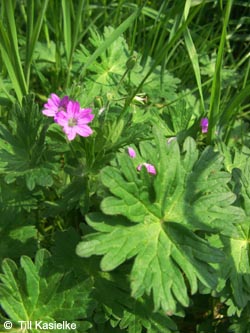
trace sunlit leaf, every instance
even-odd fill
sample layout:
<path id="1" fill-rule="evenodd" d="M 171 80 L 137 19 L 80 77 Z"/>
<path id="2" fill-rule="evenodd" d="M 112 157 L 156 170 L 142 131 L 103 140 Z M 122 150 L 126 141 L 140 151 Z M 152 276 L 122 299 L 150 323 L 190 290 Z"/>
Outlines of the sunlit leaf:
<path id="1" fill-rule="evenodd" d="M 131 277 L 132 295 L 137 298 L 152 291 L 155 308 L 162 308 L 166 311 L 176 311 L 176 304 L 179 303 L 183 306 L 189 306 L 187 279 L 192 293 L 197 291 L 199 281 L 208 288 L 216 287 L 217 274 L 210 264 L 223 260 L 223 253 L 218 249 L 211 247 L 208 242 L 195 232 L 197 230 L 213 232 L 218 231 L 227 234 L 235 230 L 234 223 L 245 216 L 242 210 L 231 205 L 235 200 L 235 196 L 229 189 L 227 185 L 231 176 L 222 170 L 222 158 L 209 147 L 198 157 L 198 151 L 192 139 L 188 138 L 185 142 L 182 152 L 176 140 L 167 145 L 166 139 L 159 133 L 155 131 L 155 141 L 151 146 L 150 154 L 157 171 L 157 175 L 147 175 L 146 171 L 139 174 L 133 160 L 125 154 L 118 155 L 118 167 L 106 167 L 102 173 L 102 181 L 109 189 L 112 195 L 103 200 L 101 206 L 103 213 L 114 216 L 115 224 L 109 225 L 106 218 L 99 215 L 99 219 L 92 214 L 87 217 L 87 223 L 99 232 L 85 236 L 76 249 L 79 256 L 88 257 L 94 254 L 104 256 L 101 262 L 101 268 L 106 271 L 113 270 L 128 259 L 135 257 Z M 128 221 L 121 224 L 119 215 L 125 216 Z M 234 221 L 228 219 L 229 214 L 235 217 Z"/>
<path id="2" fill-rule="evenodd" d="M 34 263 L 28 256 L 22 256 L 20 262 L 20 268 L 11 259 L 4 259 L 2 266 L 3 274 L 0 275 L 0 286 L 1 306 L 9 317 L 18 328 L 20 326 L 19 321 L 37 321 L 58 322 L 67 321 L 76 323 L 77 327 L 77 332 L 84 332 L 92 325 L 84 320 L 91 314 L 95 304 L 91 297 L 92 289 L 92 283 L 90 279 L 86 277 L 76 283 L 74 275 L 61 273 L 51 270 L 51 264 L 49 251 L 44 250 L 38 250 Z M 38 333 L 38 329 L 33 331 Z M 62 330 L 62 332 L 67 332 L 67 330 Z"/>

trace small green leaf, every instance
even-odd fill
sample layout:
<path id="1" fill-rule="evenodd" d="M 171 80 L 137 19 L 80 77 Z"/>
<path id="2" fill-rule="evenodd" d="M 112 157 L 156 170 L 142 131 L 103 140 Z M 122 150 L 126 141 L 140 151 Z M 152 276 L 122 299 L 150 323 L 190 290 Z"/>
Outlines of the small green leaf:
<path id="1" fill-rule="evenodd" d="M 3 210 L 0 203 L 0 214 L 1 218 L 0 229 L 0 239 L 5 240 L 0 242 L 0 262 L 5 258 L 10 258 L 17 261 L 20 257 L 20 253 L 27 255 L 33 256 L 36 252 L 38 243 L 37 238 L 37 231 L 34 225 L 33 226 L 34 221 L 32 215 L 25 211 L 19 212 L 15 209 L 7 209 L 6 205 Z"/>

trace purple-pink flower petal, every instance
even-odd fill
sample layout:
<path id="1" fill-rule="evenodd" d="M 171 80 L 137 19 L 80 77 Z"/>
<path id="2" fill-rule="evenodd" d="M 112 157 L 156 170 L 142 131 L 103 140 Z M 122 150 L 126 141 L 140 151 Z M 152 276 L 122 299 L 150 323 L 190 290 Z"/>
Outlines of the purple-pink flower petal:
<path id="1" fill-rule="evenodd" d="M 68 122 L 68 116 L 66 112 L 64 111 L 60 111 L 62 112 L 58 112 L 55 117 L 56 118 L 54 118 L 57 123 L 62 126 L 67 126 Z"/>
<path id="2" fill-rule="evenodd" d="M 63 127 L 65 133 L 70 141 L 74 139 L 77 134 L 81 136 L 86 137 L 93 133 L 92 129 L 86 125 L 93 120 L 94 116 L 95 115 L 91 114 L 92 110 L 90 109 L 81 109 L 79 103 L 75 101 L 69 101 L 67 105 L 66 111 L 62 111 L 57 113 L 56 118 L 56 122 Z"/>
<path id="3" fill-rule="evenodd" d="M 68 139 L 68 140 L 72 141 L 76 136 L 77 133 L 76 128 L 72 127 L 64 127 L 65 134 L 67 135 Z"/>
<path id="4" fill-rule="evenodd" d="M 131 158 L 135 158 L 136 157 L 136 153 L 134 149 L 132 147 L 128 147 L 128 153 Z"/>
<path id="5" fill-rule="evenodd" d="M 83 125 L 81 126 L 77 126 L 77 130 L 76 128 L 77 133 L 81 136 L 86 137 L 92 134 L 93 132 L 93 130 L 87 125 Z"/>
<path id="6" fill-rule="evenodd" d="M 69 102 L 69 97 L 68 96 L 64 96 L 61 100 L 59 104 L 59 108 L 62 108 L 66 110 L 67 106 Z"/>
<path id="7" fill-rule="evenodd" d="M 90 113 L 92 112 L 92 109 L 80 109 L 79 115 L 78 118 L 78 124 L 79 124 L 83 125 L 88 123 L 92 121 L 94 117 L 94 114 Z"/>
<path id="8" fill-rule="evenodd" d="M 69 101 L 69 97 L 68 96 L 64 96 L 61 100 L 56 94 L 52 93 L 50 96 L 50 97 L 47 102 L 47 103 L 44 104 L 44 108 L 42 111 L 43 114 L 49 117 L 56 117 L 57 113 L 61 111 L 65 111 L 67 107 Z M 56 122 L 56 119 L 55 120 Z"/>
<path id="9" fill-rule="evenodd" d="M 208 118 L 202 118 L 200 122 L 201 129 L 202 133 L 207 133 L 208 129 L 208 127 L 209 123 Z"/>
<path id="10" fill-rule="evenodd" d="M 144 165 L 145 169 L 146 168 L 148 173 L 156 175 L 156 171 L 155 167 L 151 164 L 147 163 L 142 163 L 138 165 L 137 170 L 140 171 Z"/>
<path id="11" fill-rule="evenodd" d="M 69 101 L 68 105 L 67 106 L 67 110 L 66 108 L 67 115 L 69 118 L 73 118 L 78 117 L 79 109 L 80 111 L 80 106 L 79 102 L 75 101 Z"/>

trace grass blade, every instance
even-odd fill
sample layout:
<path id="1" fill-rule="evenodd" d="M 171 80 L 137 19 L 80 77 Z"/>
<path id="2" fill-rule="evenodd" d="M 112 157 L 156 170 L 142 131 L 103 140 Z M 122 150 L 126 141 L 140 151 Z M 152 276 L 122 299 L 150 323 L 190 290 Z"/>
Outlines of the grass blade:
<path id="1" fill-rule="evenodd" d="M 9 75 L 9 77 L 12 83 L 14 91 L 15 91 L 18 100 L 21 104 L 22 98 L 24 94 L 21 88 L 17 77 L 17 73 L 14 66 L 13 65 L 9 56 L 9 53 L 2 44 L 2 41 L 0 46 L 1 52 L 1 54 L 3 62 L 4 63 Z M 0 34 L 2 40 L 1 22 L 0 23 Z"/>
<path id="2" fill-rule="evenodd" d="M 245 99 L 249 98 L 250 84 L 247 84 L 239 93 L 237 92 L 234 97 L 227 105 L 219 120 L 219 125 L 220 127 L 224 125 L 226 125 L 226 131 L 224 137 L 224 141 L 227 141 L 230 137 L 230 133 L 233 127 L 233 124 L 240 109 L 240 105 L 244 102 Z"/>
<path id="3" fill-rule="evenodd" d="M 223 25 L 219 48 L 215 67 L 215 71 L 213 79 L 211 95 L 210 102 L 210 106 L 208 118 L 209 118 L 209 125 L 207 137 L 207 143 L 210 144 L 214 139 L 216 135 L 215 133 L 216 129 L 216 125 L 219 119 L 220 113 L 219 115 L 220 110 L 221 90 L 221 79 L 222 65 L 224 49 L 227 33 L 227 28 L 229 20 L 232 4 L 233 0 L 228 0 L 226 3 L 225 16 L 223 20 Z"/>
<path id="4" fill-rule="evenodd" d="M 139 84 L 135 90 L 127 100 L 123 112 L 121 112 L 120 117 L 122 117 L 131 101 L 141 89 L 143 85 L 148 78 L 157 66 L 161 64 L 164 59 L 166 59 L 168 52 L 171 52 L 178 40 L 181 36 L 189 24 L 195 16 L 199 10 L 199 6 L 197 6 L 195 10 L 191 13 L 185 22 L 182 22 L 176 31 L 169 40 L 163 47 L 160 53 L 155 56 L 154 62 L 147 74 L 144 77 Z"/>
<path id="5" fill-rule="evenodd" d="M 194 72 L 200 96 L 202 111 L 203 114 L 205 114 L 205 108 L 203 95 L 201 79 L 200 68 L 198 59 L 198 55 L 189 30 L 188 27 L 184 32 L 184 38 L 186 46 L 190 59 Z"/>
<path id="6" fill-rule="evenodd" d="M 84 8 L 85 0 L 79 0 L 76 11 L 74 10 L 75 11 L 71 14 L 74 14 L 74 18 L 73 19 L 73 15 L 71 19 L 70 12 L 70 2 L 68 1 L 63 1 L 62 4 L 63 11 L 64 27 L 64 35 L 65 45 L 66 57 L 68 65 L 67 77 L 66 78 L 65 83 L 65 87 L 68 87 L 70 80 L 70 78 L 73 54 L 75 50 L 81 30 L 80 31 L 81 25 L 82 14 L 84 10 Z M 72 21 L 74 19 L 74 23 L 72 26 Z M 87 6 L 86 4 L 85 9 L 86 11 Z M 74 9 L 73 5 L 72 3 L 72 8 Z"/>
<path id="7" fill-rule="evenodd" d="M 0 20 L 0 47 L 3 61 L 10 76 L 13 86 L 18 98 L 19 102 L 21 102 L 23 95 L 27 94 L 28 90 L 21 62 L 18 46 L 17 31 L 15 21 L 15 16 L 14 14 L 13 1 L 3 0 L 2 3 L 4 10 L 4 15 L 6 19 L 6 31 L 3 24 Z"/>
<path id="8" fill-rule="evenodd" d="M 65 49 L 67 61 L 69 63 L 70 60 L 70 56 L 72 48 L 71 39 L 71 1 L 69 0 L 62 0 L 62 5 L 63 23 L 63 29 L 64 37 Z"/>
<path id="9" fill-rule="evenodd" d="M 27 2 L 28 13 L 27 18 L 28 22 L 27 23 L 27 28 L 26 49 L 25 70 L 25 74 L 27 85 L 29 88 L 30 72 L 30 68 L 34 52 L 35 46 L 39 36 L 44 19 L 48 3 L 48 0 L 43 1 L 42 4 L 42 8 L 39 9 L 39 14 L 36 19 L 35 17 L 36 23 L 34 27 L 34 0 L 31 0 Z"/>

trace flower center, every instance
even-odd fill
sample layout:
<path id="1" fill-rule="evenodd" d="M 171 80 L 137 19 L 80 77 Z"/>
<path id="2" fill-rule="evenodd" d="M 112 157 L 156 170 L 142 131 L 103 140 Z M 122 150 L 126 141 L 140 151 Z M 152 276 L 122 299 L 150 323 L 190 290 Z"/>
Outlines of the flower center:
<path id="1" fill-rule="evenodd" d="M 69 127 L 73 127 L 77 125 L 77 119 L 73 118 L 70 118 L 68 121 L 68 125 Z"/>

